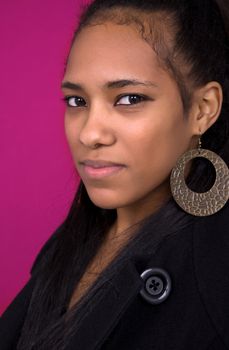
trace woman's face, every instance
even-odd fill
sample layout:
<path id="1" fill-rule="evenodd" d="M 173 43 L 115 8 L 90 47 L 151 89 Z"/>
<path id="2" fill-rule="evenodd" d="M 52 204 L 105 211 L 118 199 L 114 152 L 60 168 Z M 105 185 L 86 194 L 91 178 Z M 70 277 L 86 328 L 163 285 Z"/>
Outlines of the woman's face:
<path id="1" fill-rule="evenodd" d="M 65 117 L 65 127 L 66 135 L 76 167 L 91 199 L 98 206 L 104 208 L 119 208 L 135 206 L 139 203 L 156 201 L 159 197 L 169 197 L 169 178 L 171 171 L 179 156 L 189 148 L 192 135 L 189 119 L 184 118 L 183 107 L 179 91 L 176 83 L 172 78 L 158 63 L 156 55 L 151 47 L 144 41 L 132 26 L 118 25 L 110 23 L 84 28 L 77 37 L 71 50 L 63 82 L 63 91 L 67 101 L 67 105 Z"/>

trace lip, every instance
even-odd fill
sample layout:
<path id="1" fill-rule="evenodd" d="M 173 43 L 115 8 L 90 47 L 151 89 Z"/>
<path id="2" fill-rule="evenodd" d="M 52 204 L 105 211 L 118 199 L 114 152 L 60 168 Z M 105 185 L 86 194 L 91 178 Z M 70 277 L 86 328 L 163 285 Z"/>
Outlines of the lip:
<path id="1" fill-rule="evenodd" d="M 87 160 L 89 159 L 79 162 L 82 168 L 83 172 L 86 177 L 93 178 L 97 179 L 113 175 L 119 172 L 124 168 L 125 168 L 125 165 L 103 160 Z"/>

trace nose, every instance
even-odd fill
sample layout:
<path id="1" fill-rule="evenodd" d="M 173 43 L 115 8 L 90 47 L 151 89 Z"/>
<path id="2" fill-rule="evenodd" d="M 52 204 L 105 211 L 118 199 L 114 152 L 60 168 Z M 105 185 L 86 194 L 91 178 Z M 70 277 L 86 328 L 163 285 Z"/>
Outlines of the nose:
<path id="1" fill-rule="evenodd" d="M 100 106 L 95 106 L 88 109 L 87 117 L 85 115 L 85 120 L 81 128 L 79 135 L 79 140 L 81 144 L 88 148 L 94 149 L 100 146 L 109 146 L 115 143 L 115 139 L 116 140 L 114 131 L 112 128 L 111 117 L 110 119 L 109 113 L 106 109 Z"/>

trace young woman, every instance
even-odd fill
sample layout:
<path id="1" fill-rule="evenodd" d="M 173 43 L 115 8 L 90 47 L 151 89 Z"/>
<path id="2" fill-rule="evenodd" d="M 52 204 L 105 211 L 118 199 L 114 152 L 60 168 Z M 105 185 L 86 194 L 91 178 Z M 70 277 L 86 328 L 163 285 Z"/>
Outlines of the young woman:
<path id="1" fill-rule="evenodd" d="M 94 0 L 83 13 L 72 42 L 62 86 L 66 106 L 65 125 L 66 135 L 76 168 L 82 179 L 67 218 L 43 247 L 31 270 L 31 279 L 2 316 L 0 327 L 1 350 L 69 349 L 129 349 L 140 350 L 183 349 L 218 350 L 229 349 L 229 229 L 229 169 L 228 139 L 229 135 L 229 5 L 227 1 L 199 0 Z"/>

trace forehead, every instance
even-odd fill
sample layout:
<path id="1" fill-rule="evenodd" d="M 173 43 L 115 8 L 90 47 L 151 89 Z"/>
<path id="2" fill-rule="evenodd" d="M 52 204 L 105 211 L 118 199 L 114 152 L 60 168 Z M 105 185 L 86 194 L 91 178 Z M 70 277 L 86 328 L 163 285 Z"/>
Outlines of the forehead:
<path id="1" fill-rule="evenodd" d="M 155 76 L 164 71 L 160 67 L 157 55 L 152 48 L 140 35 L 134 26 L 126 25 L 119 25 L 108 22 L 108 23 L 85 27 L 77 36 L 71 49 L 67 64 L 65 77 L 78 80 L 90 75 L 90 79 L 98 79 L 98 75 L 102 79 L 107 79 L 109 75 L 119 74 L 144 76 L 145 79 Z"/>

